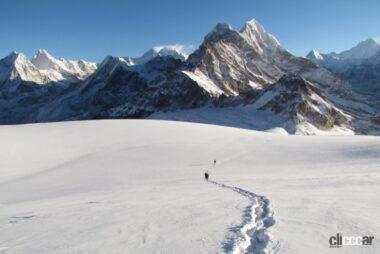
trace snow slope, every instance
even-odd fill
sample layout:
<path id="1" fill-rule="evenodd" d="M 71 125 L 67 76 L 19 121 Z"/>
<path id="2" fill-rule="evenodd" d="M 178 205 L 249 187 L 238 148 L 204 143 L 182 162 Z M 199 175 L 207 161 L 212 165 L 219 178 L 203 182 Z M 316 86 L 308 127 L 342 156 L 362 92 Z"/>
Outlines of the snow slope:
<path id="1" fill-rule="evenodd" d="M 334 126 L 327 130 L 321 130 L 312 124 L 306 121 L 295 124 L 293 120 L 283 115 L 277 115 L 269 111 L 259 110 L 258 106 L 261 101 L 256 103 L 244 106 L 217 108 L 207 107 L 196 109 L 181 110 L 173 112 L 157 112 L 147 118 L 151 119 L 162 120 L 181 121 L 226 126 L 275 133 L 289 135 L 287 134 L 304 135 L 356 135 L 353 131 L 343 126 Z"/>
<path id="2" fill-rule="evenodd" d="M 104 121 L 85 121 L 9 126 L 0 126 L 0 138 L 3 144 L 0 148 L 0 254 L 47 253 L 251 253 L 262 251 L 281 253 L 379 253 L 380 222 L 378 200 L 380 173 L 380 138 L 368 136 L 326 137 L 281 135 L 210 125 L 152 120 L 108 120 Z M 341 249 L 329 249 L 328 238 L 338 232 L 350 235 L 375 235 L 374 246 L 345 246 Z M 211 172 L 211 183 L 203 180 L 205 169 Z M 217 160 L 216 166 L 211 165 L 213 158 Z"/>

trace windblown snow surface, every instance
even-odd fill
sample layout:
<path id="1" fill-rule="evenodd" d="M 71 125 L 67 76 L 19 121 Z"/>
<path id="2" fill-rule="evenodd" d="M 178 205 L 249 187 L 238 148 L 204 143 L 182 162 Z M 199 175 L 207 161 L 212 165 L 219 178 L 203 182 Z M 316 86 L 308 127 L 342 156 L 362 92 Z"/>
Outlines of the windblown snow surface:
<path id="1" fill-rule="evenodd" d="M 36 124 L 0 127 L 0 254 L 87 253 L 314 253 L 379 253 L 380 211 L 379 201 L 380 185 L 380 138 L 368 136 L 292 136 L 210 125 L 153 120 L 105 120 Z M 329 238 L 337 233 L 348 235 L 373 235 L 375 239 L 373 246 L 344 246 L 339 249 L 329 248 Z M 205 181 L 202 176 L 207 169 L 211 173 L 210 182 Z"/>

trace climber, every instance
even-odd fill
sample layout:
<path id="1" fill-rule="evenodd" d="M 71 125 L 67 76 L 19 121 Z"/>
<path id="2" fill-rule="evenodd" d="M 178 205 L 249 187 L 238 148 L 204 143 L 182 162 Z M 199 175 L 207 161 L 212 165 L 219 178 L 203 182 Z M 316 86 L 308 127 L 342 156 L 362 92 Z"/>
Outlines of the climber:
<path id="1" fill-rule="evenodd" d="M 209 173 L 207 172 L 205 172 L 204 177 L 205 175 L 205 180 L 208 181 L 209 177 Z"/>

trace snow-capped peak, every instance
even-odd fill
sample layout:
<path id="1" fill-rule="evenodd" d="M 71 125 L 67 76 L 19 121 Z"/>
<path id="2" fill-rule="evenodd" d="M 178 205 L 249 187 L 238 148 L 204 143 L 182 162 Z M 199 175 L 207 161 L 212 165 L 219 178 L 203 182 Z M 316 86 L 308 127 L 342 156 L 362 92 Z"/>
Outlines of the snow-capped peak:
<path id="1" fill-rule="evenodd" d="M 136 65 L 143 64 L 157 57 L 170 56 L 177 59 L 184 61 L 186 60 L 188 56 L 185 52 L 185 45 L 174 44 L 172 45 L 167 45 L 155 46 L 150 49 L 146 52 L 140 57 L 136 58 L 130 58 L 129 60 L 131 64 L 129 65 Z"/>
<path id="2" fill-rule="evenodd" d="M 323 60 L 324 59 L 321 53 L 317 51 L 313 50 L 311 50 L 307 55 L 306 57 L 309 59 L 319 61 L 319 60 Z"/>
<path id="3" fill-rule="evenodd" d="M 248 42 L 260 51 L 262 51 L 264 47 L 270 50 L 276 50 L 280 48 L 281 47 L 279 42 L 278 41 L 272 34 L 268 33 L 258 21 L 254 19 L 253 19 L 249 21 L 245 23 L 245 24 L 240 31 L 240 32 L 245 38 Z"/>
<path id="4" fill-rule="evenodd" d="M 57 59 L 51 55 L 48 51 L 41 49 L 36 52 L 36 53 L 30 61 L 51 80 L 56 81 L 64 81 L 66 80 L 71 81 L 82 80 L 95 71 L 97 67 L 95 63 L 92 63 L 81 60 L 75 61 L 71 60 L 67 60 L 63 58 Z"/>
<path id="5" fill-rule="evenodd" d="M 380 45 L 374 38 L 370 38 L 366 40 L 359 43 L 357 46 L 361 46 L 359 45 L 366 47 L 376 47 L 380 46 Z"/>
<path id="6" fill-rule="evenodd" d="M 184 45 L 174 44 L 173 45 L 169 45 L 155 46 L 151 49 L 154 53 L 155 51 L 156 56 L 172 56 L 175 58 L 181 59 L 182 60 L 186 60 L 188 56 L 184 51 L 185 46 Z M 147 54 L 148 54 L 152 51 L 148 51 Z"/>
<path id="7" fill-rule="evenodd" d="M 280 44 L 276 38 L 265 30 L 261 24 L 257 20 L 253 19 L 245 23 L 245 24 L 239 32 L 233 29 L 231 25 L 223 23 L 219 23 L 214 27 L 212 31 L 207 34 L 205 38 L 205 42 L 217 42 L 222 40 L 228 38 L 232 39 L 234 41 L 243 38 L 246 42 L 252 46 L 261 54 L 266 51 L 274 52 L 282 48 Z"/>
<path id="8" fill-rule="evenodd" d="M 163 50 L 170 51 L 174 51 L 178 53 L 186 55 L 185 51 L 185 45 L 175 44 L 171 44 L 173 45 L 164 45 L 154 46 L 152 49 L 156 52 L 158 53 L 162 51 Z"/>
<path id="9" fill-rule="evenodd" d="M 255 19 L 251 19 L 250 21 L 247 21 L 241 30 L 241 32 L 245 32 L 243 31 L 247 29 L 259 31 L 262 33 L 266 33 L 266 32 L 262 25 Z"/>
<path id="10" fill-rule="evenodd" d="M 339 55 L 341 59 L 363 59 L 368 58 L 373 56 L 377 53 L 380 52 L 380 46 L 375 40 L 371 38 L 366 40 L 359 43 L 354 47 L 346 51 L 341 52 Z"/>
<path id="11" fill-rule="evenodd" d="M 7 66 L 10 67 L 15 67 L 24 65 L 29 62 L 29 61 L 26 56 L 22 53 L 21 53 L 14 51 L 4 58 L 0 60 L 2 64 Z"/>
<path id="12" fill-rule="evenodd" d="M 11 80 L 16 80 L 31 81 L 39 84 L 43 84 L 49 82 L 46 78 L 27 58 L 24 54 L 20 53 L 14 51 L 6 57 L 0 60 L 0 81 L 8 79 Z"/>
<path id="13" fill-rule="evenodd" d="M 373 38 L 365 40 L 359 43 L 355 46 L 348 50 L 338 53 L 333 52 L 328 54 L 322 54 L 316 51 L 312 50 L 306 57 L 313 61 L 313 60 L 320 61 L 350 61 L 348 62 L 359 61 L 369 58 L 375 55 L 380 52 L 380 44 L 376 42 Z"/>
<path id="14" fill-rule="evenodd" d="M 13 51 L 6 57 L 0 60 L 0 74 L 1 76 L 5 76 L 9 74 L 12 70 L 14 70 L 18 68 L 21 69 L 25 69 L 25 66 L 29 64 L 28 63 L 30 64 L 28 60 L 24 54 Z"/>
<path id="15" fill-rule="evenodd" d="M 205 41 L 217 41 L 223 38 L 228 34 L 232 32 L 236 32 L 232 27 L 231 25 L 224 23 L 218 23 L 205 37 Z"/>
<path id="16" fill-rule="evenodd" d="M 232 31 L 234 30 L 231 25 L 224 23 L 218 23 L 213 29 L 211 32 L 212 33 L 223 34 L 227 32 Z"/>
<path id="17" fill-rule="evenodd" d="M 45 70 L 54 69 L 56 64 L 57 65 L 58 65 L 58 61 L 61 61 L 52 56 L 48 51 L 41 49 L 40 48 L 32 58 L 31 61 L 37 68 L 41 70 Z"/>
<path id="18" fill-rule="evenodd" d="M 8 56 L 3 59 L 3 61 L 7 61 L 5 62 L 12 64 L 19 58 L 23 58 L 24 60 L 25 56 L 21 53 L 19 53 L 15 51 L 14 51 L 12 52 L 8 55 Z"/>

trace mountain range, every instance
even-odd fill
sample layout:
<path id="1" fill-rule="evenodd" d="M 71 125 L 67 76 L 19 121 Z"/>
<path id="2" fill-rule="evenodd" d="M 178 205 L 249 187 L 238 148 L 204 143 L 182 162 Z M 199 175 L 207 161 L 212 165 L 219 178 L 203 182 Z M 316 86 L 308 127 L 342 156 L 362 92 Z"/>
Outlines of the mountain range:
<path id="1" fill-rule="evenodd" d="M 326 54 L 313 50 L 306 57 L 321 67 L 322 67 L 327 69 L 337 75 L 348 81 L 354 91 L 366 94 L 375 99 L 379 99 L 380 95 L 380 45 L 373 39 L 369 39 L 362 42 L 350 49 L 339 53 L 331 52 L 333 53 Z"/>
<path id="2" fill-rule="evenodd" d="M 223 124 L 223 119 L 233 119 L 228 125 L 262 130 L 280 128 L 284 132 L 294 134 L 318 134 L 322 133 L 357 134 L 369 134 L 376 135 L 380 133 L 379 100 L 379 59 L 376 45 L 369 40 L 346 52 L 326 54 L 313 51 L 306 57 L 296 57 L 280 45 L 277 39 L 269 33 L 255 20 L 250 20 L 239 31 L 226 24 L 217 24 L 205 37 L 198 49 L 188 56 L 178 46 L 154 47 L 138 58 L 107 56 L 100 64 L 54 58 L 46 50 L 39 50 L 30 61 L 23 54 L 14 52 L 0 61 L 0 124 L 12 124 L 72 120 L 122 118 L 159 118 L 196 121 L 200 111 L 220 112 L 217 121 L 213 121 L 211 115 L 205 115 L 201 122 L 214 122 Z M 242 109 L 246 112 L 245 117 L 238 117 Z"/>

